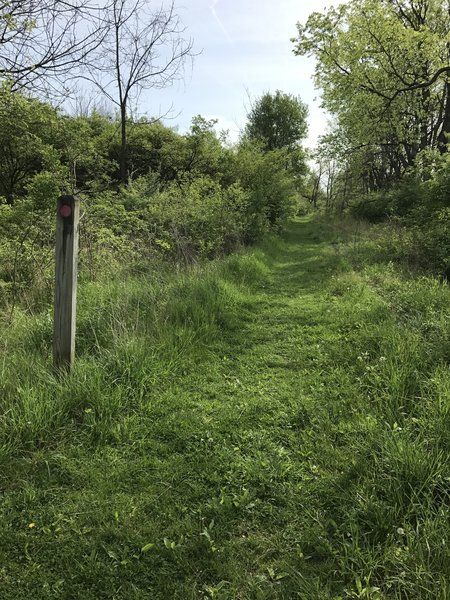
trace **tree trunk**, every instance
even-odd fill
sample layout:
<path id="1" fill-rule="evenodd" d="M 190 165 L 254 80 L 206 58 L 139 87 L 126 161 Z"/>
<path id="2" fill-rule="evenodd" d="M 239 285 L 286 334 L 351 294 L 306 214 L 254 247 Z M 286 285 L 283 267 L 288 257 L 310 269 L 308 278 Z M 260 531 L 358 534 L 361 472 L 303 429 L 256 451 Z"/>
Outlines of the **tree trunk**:
<path id="1" fill-rule="evenodd" d="M 126 106 L 124 102 L 120 107 L 121 117 L 121 138 L 120 161 L 120 182 L 124 184 L 127 182 L 127 143 L 126 120 Z"/>
<path id="2" fill-rule="evenodd" d="M 443 154 L 448 151 L 448 145 L 449 141 L 448 136 L 450 133 L 450 80 L 447 73 L 445 85 L 445 105 L 442 126 L 441 130 L 438 137 L 438 145 L 439 151 Z M 447 42 L 447 60 L 450 64 L 450 42 Z M 450 1 L 447 4 L 447 12 L 450 18 Z"/>
<path id="3" fill-rule="evenodd" d="M 438 147 L 442 155 L 448 151 L 447 144 L 450 142 L 447 138 L 450 133 L 450 81 L 447 80 L 446 85 L 446 95 L 444 113 L 441 130 L 438 137 Z"/>

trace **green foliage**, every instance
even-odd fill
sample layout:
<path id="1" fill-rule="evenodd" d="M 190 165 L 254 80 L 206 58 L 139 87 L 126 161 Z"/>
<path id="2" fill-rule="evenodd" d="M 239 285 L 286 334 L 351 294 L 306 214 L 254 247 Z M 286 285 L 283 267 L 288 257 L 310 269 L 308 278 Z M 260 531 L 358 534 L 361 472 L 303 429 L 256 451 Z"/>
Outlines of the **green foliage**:
<path id="1" fill-rule="evenodd" d="M 11 91 L 5 83 L 0 89 L 0 121 L 2 125 L 0 132 L 0 196 L 4 198 L 7 203 L 12 205 L 17 197 L 23 196 L 31 179 L 42 171 L 46 171 L 54 173 L 56 177 L 60 176 L 62 168 L 59 159 L 59 155 L 53 146 L 53 140 L 57 138 L 58 130 L 58 120 L 56 111 L 48 105 L 38 101 L 29 99 Z"/>
<path id="2" fill-rule="evenodd" d="M 295 148 L 307 134 L 307 123 L 308 107 L 297 97 L 277 90 L 274 94 L 266 93 L 253 104 L 248 115 L 248 122 L 245 129 L 245 138 L 261 143 L 264 149 L 270 151 L 285 148 Z"/>
<path id="3" fill-rule="evenodd" d="M 68 170 L 68 189 L 72 192 L 85 192 L 89 191 L 96 192 L 111 186 L 113 176 L 118 174 L 118 155 L 114 151 L 116 147 L 118 138 L 118 125 L 110 119 L 94 112 L 88 117 L 72 117 L 64 116 L 60 118 L 59 136 L 52 141 L 61 154 L 61 160 Z"/>
<path id="4" fill-rule="evenodd" d="M 285 150 L 276 150 L 264 153 L 258 146 L 248 142 L 243 142 L 237 151 L 234 169 L 235 176 L 242 186 L 249 194 L 249 203 L 246 227 L 246 239 L 249 243 L 259 238 L 271 228 L 284 222 L 288 216 L 292 215 L 295 209 L 296 194 L 295 181 L 290 172 L 286 168 L 287 155 Z"/>
<path id="5" fill-rule="evenodd" d="M 128 124 L 127 162 L 131 170 L 128 185 L 120 185 L 120 168 L 121 144 L 119 122 L 95 113 L 87 117 L 69 117 L 42 103 L 25 97 L 4 86 L 0 94 L 0 109 L 3 121 L 3 168 L 0 177 L 0 229 L 2 236 L 0 255 L 0 306 L 9 305 L 12 310 L 18 302 L 25 302 L 30 310 L 41 307 L 49 298 L 53 273 L 51 258 L 53 252 L 54 210 L 56 199 L 60 193 L 76 193 L 81 196 L 83 217 L 81 226 L 80 277 L 93 280 L 126 270 L 147 272 L 162 261 L 179 264 L 187 264 L 229 253 L 243 243 L 253 242 L 270 229 L 279 226 L 292 212 L 296 201 L 294 187 L 298 185 L 304 169 L 302 150 L 282 150 L 266 152 L 249 141 L 231 149 L 214 131 L 215 121 L 195 116 L 189 133 L 181 135 L 157 122 L 141 121 Z"/>
<path id="6" fill-rule="evenodd" d="M 450 279 L 450 208 L 446 207 L 435 212 L 428 216 L 427 220 L 421 224 L 418 223 L 412 227 L 414 244 L 411 250 L 412 258 L 422 269 L 432 271 Z"/>
<path id="7" fill-rule="evenodd" d="M 397 185 L 387 192 L 380 192 L 364 197 L 352 207 L 351 212 L 358 217 L 374 222 L 383 222 L 387 217 L 393 218 L 397 228 L 403 229 L 402 241 L 393 245 L 389 227 L 385 228 L 386 234 L 385 244 L 392 257 L 405 262 L 411 267 L 434 272 L 448 278 L 450 271 L 450 238 L 449 185 L 450 163 L 449 156 L 445 155 L 434 160 L 432 165 L 425 165 L 429 172 L 425 181 L 421 179 L 424 167 L 423 161 L 418 160 L 416 166 Z"/>
<path id="8" fill-rule="evenodd" d="M 449 38 L 449 14 L 445 3 L 432 0 L 401 0 L 394 2 L 387 0 L 351 0 L 324 12 L 311 14 L 305 24 L 298 24 L 298 36 L 294 41 L 296 55 L 313 55 L 316 59 L 315 83 L 322 89 L 323 106 L 333 115 L 333 130 L 323 138 L 320 150 L 322 159 L 333 159 L 338 167 L 332 185 L 336 199 L 331 204 L 340 209 L 358 203 L 356 213 L 376 221 L 391 215 L 403 217 L 418 204 L 429 205 L 428 217 L 434 210 L 432 196 L 420 185 L 434 176 L 432 165 L 439 154 L 447 154 L 447 142 L 450 131 Z M 388 192 L 385 197 L 379 192 Z"/>
<path id="9" fill-rule="evenodd" d="M 132 196 L 140 197 L 142 218 L 152 232 L 152 241 L 155 247 L 166 256 L 171 257 L 177 261 L 189 263 L 204 258 L 211 258 L 222 253 L 227 253 L 236 248 L 242 239 L 245 222 L 245 215 L 248 202 L 246 194 L 237 183 L 223 189 L 220 183 L 205 175 L 186 182 L 182 185 L 172 184 L 161 191 L 147 198 L 144 207 L 142 204 L 148 180 L 138 180 L 124 192 L 128 204 L 135 205 Z"/>
<path id="10" fill-rule="evenodd" d="M 291 223 L 280 237 L 267 238 L 262 245 L 181 273 L 157 270 L 138 277 L 120 275 L 80 285 L 78 359 L 72 375 L 62 379 L 51 374 L 51 313 L 47 310 L 33 316 L 19 309 L 13 324 L 0 330 L 0 349 L 9 359 L 0 361 L 0 392 L 4 414 L 0 426 L 3 495 L 0 519 L 1 597 L 7 600 L 62 598 L 148 598 L 162 599 L 255 598 L 305 599 L 445 600 L 449 593 L 449 515 L 450 385 L 449 288 L 437 279 L 402 275 L 385 256 L 369 254 L 376 233 L 366 224 L 335 220 L 333 225 L 301 219 Z"/>

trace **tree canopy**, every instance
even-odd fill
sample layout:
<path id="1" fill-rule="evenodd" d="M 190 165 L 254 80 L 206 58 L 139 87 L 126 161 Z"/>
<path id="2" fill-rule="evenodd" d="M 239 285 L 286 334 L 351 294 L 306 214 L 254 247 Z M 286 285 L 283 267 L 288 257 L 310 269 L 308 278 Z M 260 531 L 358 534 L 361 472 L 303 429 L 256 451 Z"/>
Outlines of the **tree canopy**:
<path id="1" fill-rule="evenodd" d="M 308 107 L 297 97 L 277 90 L 274 94 L 266 93 L 253 104 L 248 115 L 248 122 L 245 129 L 245 136 L 249 139 L 260 142 L 267 151 L 284 148 L 295 148 L 307 134 L 307 123 Z"/>
<path id="2" fill-rule="evenodd" d="M 304 25 L 299 23 L 294 52 L 298 55 L 310 55 L 316 58 L 315 84 L 322 89 L 323 106 L 335 116 L 335 130 L 329 139 L 337 157 L 351 167 L 355 176 L 366 191 L 383 188 L 398 180 L 414 163 L 418 154 L 431 148 L 446 152 L 446 137 L 450 130 L 450 4 L 437 0 L 353 0 L 336 8 L 330 8 L 324 14 L 312 13 Z"/>

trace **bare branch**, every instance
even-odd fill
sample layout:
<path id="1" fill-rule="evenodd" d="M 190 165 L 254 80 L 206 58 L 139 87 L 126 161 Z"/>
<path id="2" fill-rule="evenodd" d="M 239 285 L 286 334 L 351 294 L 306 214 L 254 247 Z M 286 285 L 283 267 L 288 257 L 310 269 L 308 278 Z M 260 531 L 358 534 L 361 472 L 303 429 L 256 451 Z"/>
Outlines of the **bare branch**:
<path id="1" fill-rule="evenodd" d="M 2 0 L 0 4 L 0 79 L 9 80 L 14 88 L 26 88 L 40 91 L 48 83 L 47 89 L 63 88 L 65 78 L 71 70 L 85 60 L 87 56 L 101 45 L 107 33 L 107 24 L 103 18 L 104 3 L 89 2 L 88 0 L 55 1 L 49 0 Z"/>
<path id="2" fill-rule="evenodd" d="M 184 37 L 185 30 L 175 12 L 174 1 L 167 8 L 161 7 L 152 11 L 146 0 L 113 0 L 104 17 L 108 23 L 109 32 L 96 52 L 92 53 L 85 62 L 83 72 L 78 76 L 90 81 L 111 101 L 119 107 L 121 123 L 121 180 L 126 182 L 127 174 L 126 156 L 127 146 L 127 137 L 126 124 L 130 110 L 129 104 L 137 99 L 144 89 L 159 89 L 169 86 L 184 74 L 185 61 L 193 56 L 193 41 Z"/>

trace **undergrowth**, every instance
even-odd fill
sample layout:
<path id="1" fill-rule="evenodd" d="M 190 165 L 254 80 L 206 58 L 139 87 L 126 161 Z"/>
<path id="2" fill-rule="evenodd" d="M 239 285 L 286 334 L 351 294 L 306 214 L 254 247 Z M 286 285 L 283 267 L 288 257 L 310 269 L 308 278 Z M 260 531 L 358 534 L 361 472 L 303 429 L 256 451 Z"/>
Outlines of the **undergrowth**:
<path id="1" fill-rule="evenodd" d="M 1 560 L 0 597 L 8 600 L 25 598 L 86 599 L 301 599 L 444 600 L 450 596 L 450 375 L 449 288 L 437 279 L 402 272 L 385 254 L 370 252 L 372 232 L 302 219 L 291 223 L 281 238 L 270 238 L 256 248 L 181 274 L 159 272 L 149 276 L 82 284 L 80 291 L 76 366 L 70 377 L 58 378 L 51 371 L 51 312 L 31 316 L 16 309 L 14 324 L 4 327 L 0 338 L 1 452 L 0 556 Z"/>

